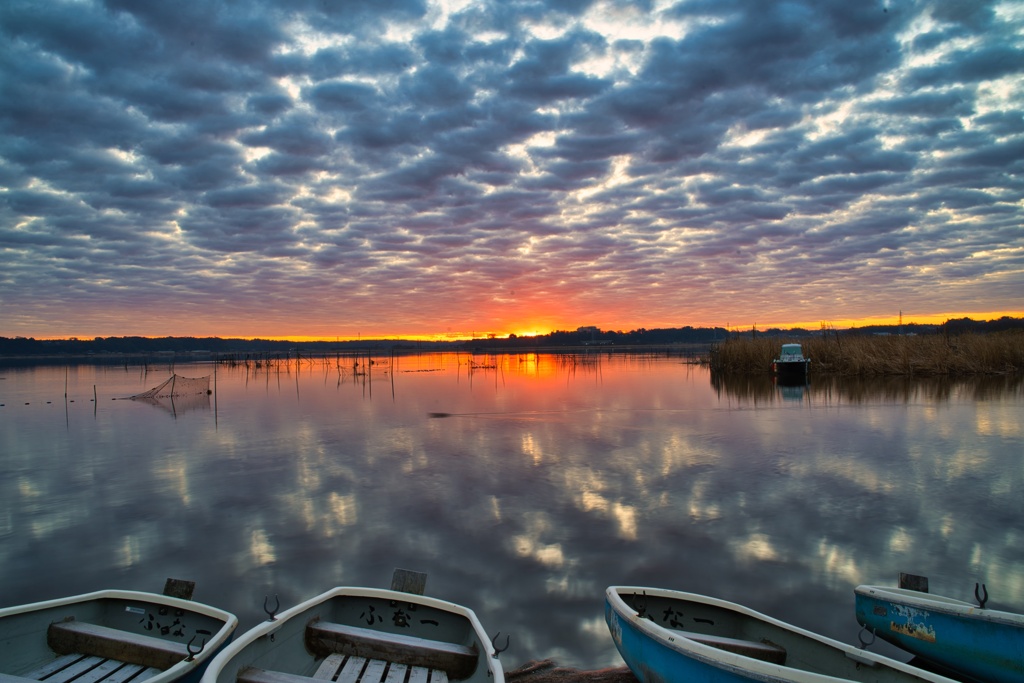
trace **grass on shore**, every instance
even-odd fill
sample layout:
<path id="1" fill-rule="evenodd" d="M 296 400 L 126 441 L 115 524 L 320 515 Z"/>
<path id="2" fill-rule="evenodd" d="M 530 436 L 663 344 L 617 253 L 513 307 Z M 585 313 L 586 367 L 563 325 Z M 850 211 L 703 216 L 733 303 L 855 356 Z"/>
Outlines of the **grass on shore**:
<path id="1" fill-rule="evenodd" d="M 1024 371 L 1024 330 L 1011 331 L 986 334 L 895 336 L 853 336 L 827 331 L 821 336 L 796 339 L 735 337 L 716 345 L 709 352 L 708 363 L 712 372 L 733 373 L 770 373 L 772 361 L 778 357 L 782 343 L 795 340 L 802 345 L 804 356 L 811 358 L 810 371 L 812 375 L 865 376 L 950 376 L 1018 373 Z"/>

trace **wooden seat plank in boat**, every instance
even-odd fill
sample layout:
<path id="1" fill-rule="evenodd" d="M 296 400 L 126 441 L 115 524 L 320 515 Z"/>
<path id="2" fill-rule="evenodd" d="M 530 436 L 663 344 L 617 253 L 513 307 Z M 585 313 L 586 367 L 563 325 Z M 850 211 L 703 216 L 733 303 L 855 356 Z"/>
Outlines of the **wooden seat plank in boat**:
<path id="1" fill-rule="evenodd" d="M 83 657 L 80 665 L 81 673 L 72 674 L 66 669 L 47 680 L 75 681 L 77 683 L 90 683 L 101 680 L 107 676 L 112 674 L 126 664 L 113 660 L 94 657 Z M 135 673 L 141 668 L 136 665 L 126 665 L 132 667 L 131 673 Z M 120 680 L 124 680 L 123 676 Z"/>
<path id="2" fill-rule="evenodd" d="M 131 679 L 131 683 L 140 683 L 143 681 L 158 675 L 162 672 L 158 669 L 151 667 L 146 668 L 140 673 L 138 675 Z"/>
<path id="3" fill-rule="evenodd" d="M 99 657 L 76 654 L 60 658 L 61 666 L 55 666 L 56 662 L 26 674 L 30 679 L 52 681 L 58 683 L 66 683 L 70 681 L 87 680 L 96 680 L 95 677 L 112 671 L 124 663 L 104 659 Z M 101 669 L 99 673 L 94 673 L 96 669 Z"/>
<path id="4" fill-rule="evenodd" d="M 113 659 L 75 653 L 62 656 L 39 668 L 29 672 L 22 677 L 8 677 L 12 680 L 0 680 L 0 683 L 26 683 L 44 680 L 48 683 L 97 683 L 102 680 L 106 683 L 123 683 L 130 680 L 134 683 L 140 682 L 160 673 L 160 669 L 127 663 Z"/>
<path id="5" fill-rule="evenodd" d="M 362 676 L 361 683 L 381 683 L 384 673 L 388 663 L 382 660 L 372 659 L 367 664 Z"/>
<path id="6" fill-rule="evenodd" d="M 407 665 L 396 663 L 392 663 L 389 667 L 383 683 L 404 683 L 406 678 L 406 674 L 409 668 Z"/>
<path id="7" fill-rule="evenodd" d="M 366 659 L 362 657 L 349 657 L 338 677 L 338 683 L 357 683 L 359 677 L 362 672 Z"/>
<path id="8" fill-rule="evenodd" d="M 73 620 L 50 624 L 47 635 L 48 646 L 57 654 L 80 653 L 163 670 L 167 669 L 187 658 L 189 653 L 185 644 Z"/>
<path id="9" fill-rule="evenodd" d="M 314 621 L 306 627 L 306 644 L 309 651 L 319 656 L 326 656 L 333 653 L 352 655 L 412 666 L 420 666 L 435 670 L 442 670 L 451 679 L 464 679 L 470 677 L 477 665 L 478 654 L 474 649 L 461 645 L 401 634 L 387 633 L 359 627 L 320 621 Z"/>
<path id="10" fill-rule="evenodd" d="M 320 665 L 312 677 L 250 667 L 244 668 L 237 673 L 236 683 L 311 683 L 315 680 L 332 680 L 322 677 L 337 674 L 337 683 L 406 683 L 406 676 L 408 671 L 408 683 L 444 683 L 448 683 L 448 677 L 444 671 L 387 662 L 382 660 L 368 660 L 362 657 L 351 656 L 346 658 L 339 672 L 339 659 L 331 659 L 332 655 Z"/>
<path id="11" fill-rule="evenodd" d="M 65 668 L 66 667 L 81 659 L 82 655 L 78 654 L 69 654 L 57 658 L 41 667 L 30 672 L 26 676 L 31 679 L 42 680 L 50 676 L 55 672 Z"/>
<path id="12" fill-rule="evenodd" d="M 79 675 L 72 679 L 62 679 L 67 683 L 98 683 L 102 681 L 106 683 L 125 683 L 129 680 L 133 682 L 139 680 L 143 672 L 151 672 L 150 676 L 160 672 L 159 670 L 134 664 L 128 664 L 108 659 L 103 661 L 100 665 Z M 52 676 L 46 682 L 63 680 Z"/>
<path id="13" fill-rule="evenodd" d="M 427 668 L 417 666 L 413 666 L 410 670 L 408 681 L 408 683 L 427 683 L 428 679 L 429 671 Z"/>
<path id="14" fill-rule="evenodd" d="M 333 681 L 338 672 L 345 660 L 344 656 L 337 654 L 332 654 L 323 661 L 311 678 L 320 680 Z"/>
<path id="15" fill-rule="evenodd" d="M 94 683 L 109 677 L 113 681 L 124 681 L 140 671 L 143 667 L 136 665 L 128 665 L 118 661 L 93 657 L 84 657 L 79 666 L 80 671 L 72 672 L 69 667 L 46 680 L 80 683 Z"/>
<path id="16" fill-rule="evenodd" d="M 349 657 L 338 676 L 337 683 L 371 683 L 379 683 L 387 663 L 382 661 L 370 661 L 357 657 Z M 261 669 L 254 667 L 246 667 L 239 671 L 236 679 L 238 683 L 311 683 L 316 679 L 297 674 Z M 371 677 L 376 671 L 376 679 Z M 370 676 L 365 675 L 368 671 Z"/>
<path id="17" fill-rule="evenodd" d="M 51 676 L 48 680 L 58 680 L 63 682 L 72 681 L 89 671 L 104 661 L 104 659 L 93 656 L 86 656 L 69 666 Z"/>
<path id="18" fill-rule="evenodd" d="M 729 652 L 776 664 L 785 664 L 787 654 L 785 649 L 772 643 L 752 641 L 726 637 L 686 632 L 680 632 L 683 636 L 693 641 Z"/>

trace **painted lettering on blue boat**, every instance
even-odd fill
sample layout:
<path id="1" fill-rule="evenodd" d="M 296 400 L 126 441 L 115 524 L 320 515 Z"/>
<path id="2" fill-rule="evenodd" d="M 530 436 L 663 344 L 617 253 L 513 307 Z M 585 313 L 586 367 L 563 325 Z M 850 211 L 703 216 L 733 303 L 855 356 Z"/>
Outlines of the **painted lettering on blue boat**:
<path id="1" fill-rule="evenodd" d="M 929 625 L 931 621 L 931 615 L 928 611 L 904 605 L 891 605 L 893 615 L 906 619 L 905 623 L 890 622 L 890 630 L 913 638 L 932 643 L 937 642 L 934 627 Z"/>
<path id="2" fill-rule="evenodd" d="M 928 642 L 936 643 L 936 638 L 934 629 L 925 625 L 912 623 L 898 624 L 895 622 L 890 622 L 890 630 L 904 635 Z"/>
<path id="3" fill-rule="evenodd" d="M 606 618 L 612 638 L 616 646 L 621 646 L 622 640 L 622 628 L 617 616 L 611 612 L 610 608 L 606 608 Z"/>

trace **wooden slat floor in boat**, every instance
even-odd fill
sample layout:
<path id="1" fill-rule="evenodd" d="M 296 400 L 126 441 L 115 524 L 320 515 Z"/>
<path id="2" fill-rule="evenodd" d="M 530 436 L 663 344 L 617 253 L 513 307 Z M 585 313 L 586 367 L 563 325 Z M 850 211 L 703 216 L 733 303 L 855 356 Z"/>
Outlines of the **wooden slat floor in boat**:
<path id="1" fill-rule="evenodd" d="M 448 675 L 444 671 L 355 656 L 332 654 L 325 658 L 316 671 L 311 677 L 294 676 L 271 671 L 249 668 L 239 671 L 238 683 L 298 683 L 303 680 L 310 681 L 314 680 L 329 683 L 449 683 Z"/>
<path id="2" fill-rule="evenodd" d="M 97 683 L 102 680 L 106 683 L 139 683 L 160 673 L 160 669 L 125 663 L 117 660 L 78 654 L 68 654 L 24 675 L 24 678 L 51 683 Z"/>
<path id="3" fill-rule="evenodd" d="M 448 683 L 448 678 L 444 670 L 437 670 L 374 659 L 368 660 L 362 657 L 335 654 L 326 658 L 313 678 L 340 683 Z"/>

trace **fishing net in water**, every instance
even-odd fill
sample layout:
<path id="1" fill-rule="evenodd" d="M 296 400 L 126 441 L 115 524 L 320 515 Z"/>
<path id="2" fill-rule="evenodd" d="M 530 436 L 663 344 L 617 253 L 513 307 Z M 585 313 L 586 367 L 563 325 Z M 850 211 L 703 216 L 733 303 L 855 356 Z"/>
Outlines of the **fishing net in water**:
<path id="1" fill-rule="evenodd" d="M 188 378 L 174 374 L 169 378 L 159 385 L 145 392 L 128 397 L 133 400 L 143 399 L 175 398 L 193 396 L 204 396 L 210 393 L 210 376 L 195 378 Z"/>

